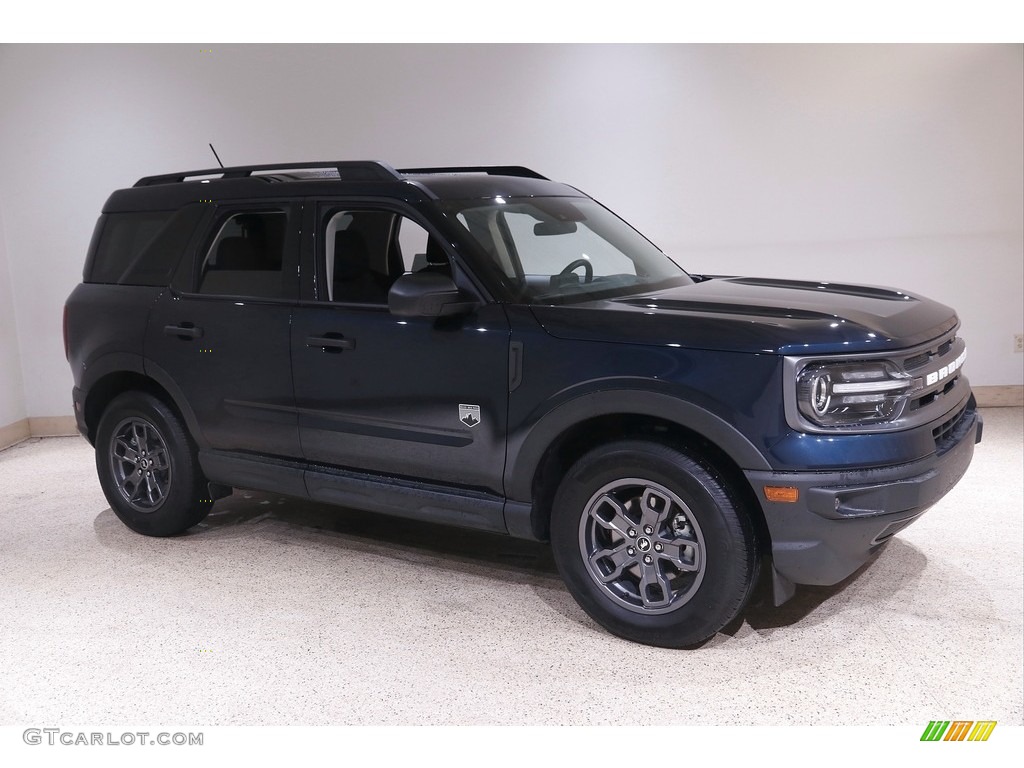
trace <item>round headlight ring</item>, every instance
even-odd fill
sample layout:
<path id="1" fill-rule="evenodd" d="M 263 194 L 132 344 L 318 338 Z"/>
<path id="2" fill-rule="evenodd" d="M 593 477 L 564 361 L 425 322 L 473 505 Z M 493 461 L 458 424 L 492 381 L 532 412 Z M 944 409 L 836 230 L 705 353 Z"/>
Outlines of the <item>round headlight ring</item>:
<path id="1" fill-rule="evenodd" d="M 828 411 L 831 401 L 831 378 L 828 373 L 821 372 L 817 372 L 812 377 L 810 389 L 810 397 L 812 409 L 819 416 L 824 416 Z"/>

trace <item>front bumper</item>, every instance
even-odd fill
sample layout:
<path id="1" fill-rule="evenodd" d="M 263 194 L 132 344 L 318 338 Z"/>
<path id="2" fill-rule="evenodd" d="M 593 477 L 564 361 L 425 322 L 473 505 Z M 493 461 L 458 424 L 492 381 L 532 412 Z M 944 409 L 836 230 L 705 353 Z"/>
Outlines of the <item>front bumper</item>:
<path id="1" fill-rule="evenodd" d="M 792 595 L 794 583 L 821 585 L 835 584 L 850 575 L 871 558 L 895 533 L 909 525 L 946 494 L 962 477 L 972 460 L 975 444 L 981 440 L 983 421 L 974 408 L 969 408 L 945 437 L 936 453 L 923 460 L 897 466 L 848 471 L 803 473 L 747 471 L 746 476 L 762 505 L 772 541 L 776 603 L 782 603 Z M 783 486 L 799 489 L 799 499 L 793 503 L 767 501 L 764 486 Z"/>

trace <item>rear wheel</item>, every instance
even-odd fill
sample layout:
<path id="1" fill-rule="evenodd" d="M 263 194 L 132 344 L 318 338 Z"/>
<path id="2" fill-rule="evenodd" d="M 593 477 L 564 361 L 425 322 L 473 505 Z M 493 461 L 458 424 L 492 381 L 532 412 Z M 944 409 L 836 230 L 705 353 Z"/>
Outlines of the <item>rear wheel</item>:
<path id="1" fill-rule="evenodd" d="M 756 531 L 722 476 L 698 456 L 658 443 L 629 440 L 608 444 L 586 454 L 571 467 L 560 485 L 553 505 L 551 537 L 554 555 L 561 574 L 574 598 L 594 620 L 616 635 L 645 644 L 668 647 L 693 646 L 708 639 L 736 617 L 745 604 L 758 573 Z"/>
<path id="2" fill-rule="evenodd" d="M 183 532 L 205 518 L 212 504 L 207 483 L 200 470 L 194 446 L 179 418 L 159 399 L 143 392 L 127 392 L 114 399 L 108 406 L 99 423 L 96 442 L 96 463 L 101 486 L 113 511 L 133 531 L 152 536 L 169 536 Z"/>

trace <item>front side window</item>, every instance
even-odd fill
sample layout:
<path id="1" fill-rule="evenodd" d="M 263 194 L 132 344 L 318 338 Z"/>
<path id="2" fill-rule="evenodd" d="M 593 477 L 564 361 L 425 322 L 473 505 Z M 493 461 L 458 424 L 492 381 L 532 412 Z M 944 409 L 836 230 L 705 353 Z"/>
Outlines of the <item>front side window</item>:
<path id="1" fill-rule="evenodd" d="M 285 298 L 283 265 L 285 260 L 285 245 L 288 228 L 288 213 L 281 209 L 262 210 L 241 212 L 230 215 L 223 221 L 205 254 L 200 271 L 199 293 L 206 294 L 266 298 Z"/>
<path id="2" fill-rule="evenodd" d="M 490 272 L 510 289 L 516 299 L 527 303 L 558 304 L 651 291 L 693 282 L 683 270 L 630 226 L 599 204 L 587 198 L 536 197 L 461 201 L 448 201 L 445 210 L 466 228 L 489 257 Z"/>
<path id="3" fill-rule="evenodd" d="M 321 227 L 319 272 L 322 276 L 321 295 L 336 303 L 387 305 L 389 287 L 403 274 L 424 270 L 451 273 L 448 257 L 435 239 L 418 223 L 396 212 L 377 209 L 356 209 L 328 207 L 321 216 Z"/>

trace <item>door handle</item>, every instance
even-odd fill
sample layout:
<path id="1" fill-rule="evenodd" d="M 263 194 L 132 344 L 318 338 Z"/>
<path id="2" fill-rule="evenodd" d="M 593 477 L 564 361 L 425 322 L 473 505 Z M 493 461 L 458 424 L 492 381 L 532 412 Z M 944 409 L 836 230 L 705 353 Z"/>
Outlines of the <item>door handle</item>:
<path id="1" fill-rule="evenodd" d="M 312 348 L 319 348 L 322 352 L 337 353 L 347 349 L 355 349 L 355 340 L 345 338 L 340 334 L 327 334 L 323 336 L 310 336 L 306 338 L 306 346 Z"/>
<path id="2" fill-rule="evenodd" d="M 183 323 L 179 325 L 168 325 L 164 327 L 164 335 L 177 337 L 183 339 L 196 339 L 203 336 L 203 329 L 191 323 Z"/>

